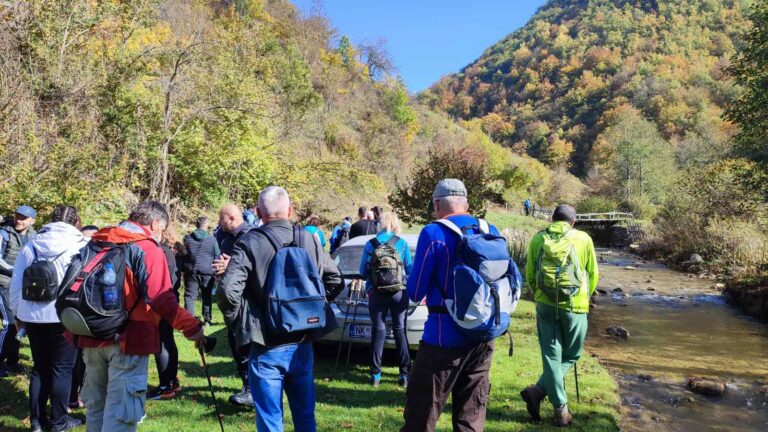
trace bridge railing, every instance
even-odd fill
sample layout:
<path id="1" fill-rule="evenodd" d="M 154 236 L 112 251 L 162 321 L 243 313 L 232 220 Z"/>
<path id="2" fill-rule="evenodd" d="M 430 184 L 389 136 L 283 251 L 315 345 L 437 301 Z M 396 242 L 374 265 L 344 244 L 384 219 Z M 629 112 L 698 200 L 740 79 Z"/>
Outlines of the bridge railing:
<path id="1" fill-rule="evenodd" d="M 632 221 L 636 219 L 632 213 L 622 212 L 605 212 L 601 213 L 585 213 L 577 214 L 577 221 Z M 553 209 L 540 208 L 538 207 L 533 209 L 532 214 L 534 218 L 550 220 L 554 211 Z"/>

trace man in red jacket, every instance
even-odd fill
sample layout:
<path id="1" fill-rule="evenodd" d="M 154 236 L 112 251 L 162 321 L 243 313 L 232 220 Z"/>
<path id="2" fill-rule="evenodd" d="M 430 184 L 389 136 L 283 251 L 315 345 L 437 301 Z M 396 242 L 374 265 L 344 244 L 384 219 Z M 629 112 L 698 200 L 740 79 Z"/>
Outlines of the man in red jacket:
<path id="1" fill-rule="evenodd" d="M 93 235 L 93 240 L 118 244 L 129 244 L 126 256 L 126 305 L 138 304 L 130 315 L 127 326 L 120 334 L 117 341 L 78 337 L 78 347 L 82 348 L 86 367 L 86 378 L 81 396 L 87 409 L 86 432 L 135 432 L 145 415 L 144 408 L 147 389 L 149 355 L 160 351 L 158 323 L 163 318 L 198 346 L 202 346 L 204 339 L 203 327 L 190 313 L 180 307 L 173 291 L 165 255 L 157 243 L 167 226 L 169 217 L 165 208 L 160 202 L 150 201 L 141 204 L 133 210 L 128 220 L 117 227 L 105 228 Z M 139 300 L 139 293 L 146 293 L 145 297 Z"/>

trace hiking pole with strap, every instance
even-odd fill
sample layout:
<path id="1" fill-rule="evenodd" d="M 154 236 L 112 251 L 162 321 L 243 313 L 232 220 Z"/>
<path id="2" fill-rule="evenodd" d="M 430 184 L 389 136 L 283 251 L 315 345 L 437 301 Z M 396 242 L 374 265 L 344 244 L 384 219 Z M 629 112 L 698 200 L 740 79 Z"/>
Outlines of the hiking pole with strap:
<path id="1" fill-rule="evenodd" d="M 206 342 L 205 347 L 199 347 L 198 350 L 200 354 L 202 362 L 206 376 L 209 388 L 210 389 L 216 414 L 220 427 L 221 432 L 224 432 L 223 422 L 213 387 L 212 382 L 207 363 L 205 352 L 213 349 L 216 339 L 212 338 L 206 338 Z M 209 348 L 209 340 L 213 340 Z"/>
<path id="2" fill-rule="evenodd" d="M 575 383 L 577 399 L 577 403 L 580 403 L 580 396 L 579 385 L 577 367 L 577 363 L 574 363 L 574 368 L 573 366 L 574 371 Z"/>
<path id="3" fill-rule="evenodd" d="M 345 312 L 345 316 L 343 324 L 341 331 L 341 335 L 337 352 L 336 360 L 334 368 L 334 375 L 336 374 L 342 350 L 345 335 L 347 326 L 349 322 L 349 309 L 351 301 L 352 291 L 353 285 L 355 281 L 353 279 L 350 283 L 348 290 L 347 304 Z"/>
<path id="4" fill-rule="evenodd" d="M 360 288 L 363 283 L 361 279 L 359 279 L 355 289 L 354 290 L 357 299 L 354 302 L 354 311 L 351 325 L 355 325 L 357 313 L 358 304 L 360 299 Z M 351 329 L 350 334 L 348 345 L 346 363 L 346 367 L 348 370 L 350 359 L 352 346 L 353 342 L 351 334 Z"/>

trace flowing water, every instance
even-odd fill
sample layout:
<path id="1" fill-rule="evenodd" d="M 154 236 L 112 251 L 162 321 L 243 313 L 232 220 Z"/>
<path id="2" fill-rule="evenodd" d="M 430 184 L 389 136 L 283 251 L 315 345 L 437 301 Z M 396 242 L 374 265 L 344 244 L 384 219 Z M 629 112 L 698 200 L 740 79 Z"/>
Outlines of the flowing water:
<path id="1" fill-rule="evenodd" d="M 768 431 L 768 327 L 744 316 L 726 304 L 725 299 L 713 287 L 715 282 L 670 270 L 661 265 L 645 262 L 632 255 L 614 250 L 600 249 L 599 253 L 601 277 L 597 302 L 590 315 L 590 330 L 587 346 L 617 378 L 620 386 L 622 405 L 622 431 Z M 720 397 L 702 396 L 686 390 L 687 379 L 692 376 L 717 378 L 727 384 L 726 394 Z M 605 329 L 613 324 L 628 329 L 630 336 L 625 342 L 605 335 Z"/>

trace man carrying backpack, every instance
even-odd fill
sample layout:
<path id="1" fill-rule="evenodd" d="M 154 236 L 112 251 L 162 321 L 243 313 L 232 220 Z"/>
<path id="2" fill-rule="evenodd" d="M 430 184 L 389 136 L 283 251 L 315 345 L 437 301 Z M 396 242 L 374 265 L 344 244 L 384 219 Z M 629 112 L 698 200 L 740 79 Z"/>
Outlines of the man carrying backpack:
<path id="1" fill-rule="evenodd" d="M 350 236 L 350 232 L 352 224 L 351 221 L 351 217 L 347 216 L 341 221 L 341 223 L 334 228 L 330 240 L 330 253 L 332 254 L 344 243 L 349 240 Z"/>
<path id="2" fill-rule="evenodd" d="M 454 431 L 472 432 L 483 431 L 490 389 L 489 374 L 495 345 L 493 338 L 500 335 L 509 326 L 509 316 L 519 295 L 519 272 L 510 258 L 505 238 L 499 236 L 496 228 L 468 214 L 467 190 L 462 182 L 456 179 L 444 179 L 438 183 L 433 193 L 432 202 L 437 221 L 426 226 L 420 234 L 413 269 L 408 279 L 407 292 L 412 301 L 419 302 L 426 297 L 429 314 L 409 380 L 402 432 L 418 432 L 433 431 L 449 395 L 452 395 L 452 422 Z M 481 299 L 494 298 L 493 302 L 475 303 Z M 484 254 L 488 259 L 479 259 Z M 466 315 L 458 311 L 463 308 Z"/>
<path id="3" fill-rule="evenodd" d="M 598 265 L 592 240 L 587 233 L 575 229 L 576 211 L 572 206 L 560 205 L 553 211 L 552 222 L 547 229 L 536 234 L 530 242 L 526 268 L 526 278 L 536 300 L 537 328 L 543 363 L 543 373 L 538 382 L 522 391 L 521 395 L 533 420 L 540 421 L 540 404 L 547 396 L 555 409 L 555 426 L 567 426 L 572 422 L 572 416 L 568 409 L 564 381 L 564 376 L 575 364 L 582 352 L 587 331 L 589 306 L 589 300 L 598 283 Z"/>
<path id="4" fill-rule="evenodd" d="M 184 237 L 184 245 L 187 251 L 185 273 L 184 278 L 185 282 L 184 305 L 187 311 L 195 315 L 195 303 L 199 293 L 202 293 L 202 313 L 205 324 L 210 324 L 212 320 L 211 310 L 212 302 L 212 293 L 215 282 L 214 277 L 213 261 L 220 256 L 219 246 L 215 238 L 208 233 L 210 221 L 208 217 L 202 216 L 196 220 L 196 230 Z"/>
<path id="5" fill-rule="evenodd" d="M 257 415 L 257 431 L 283 431 L 283 412 L 282 395 L 285 390 L 292 413 L 294 428 L 297 432 L 316 432 L 312 340 L 330 332 L 338 326 L 326 299 L 334 299 L 343 288 L 343 280 L 337 266 L 320 246 L 316 238 L 301 227 L 291 225 L 292 208 L 287 192 L 280 187 L 270 186 L 261 192 L 258 199 L 258 214 L 265 225 L 247 233 L 236 242 L 225 274 L 219 285 L 219 304 L 227 324 L 235 333 L 238 347 L 250 346 L 249 383 Z"/>
<path id="6" fill-rule="evenodd" d="M 87 409 L 86 432 L 135 432 L 145 415 L 144 409 L 148 383 L 149 355 L 160 351 L 158 322 L 162 318 L 198 346 L 202 346 L 205 338 L 202 327 L 192 314 L 180 307 L 173 291 L 165 255 L 158 242 L 169 222 L 168 213 L 163 205 L 155 201 L 141 203 L 132 211 L 128 219 L 117 227 L 104 228 L 93 235 L 91 242 L 73 260 L 65 276 L 56 305 L 57 312 L 63 325 L 76 336 L 77 346 L 82 348 L 86 367 L 86 377 L 81 396 Z"/>

